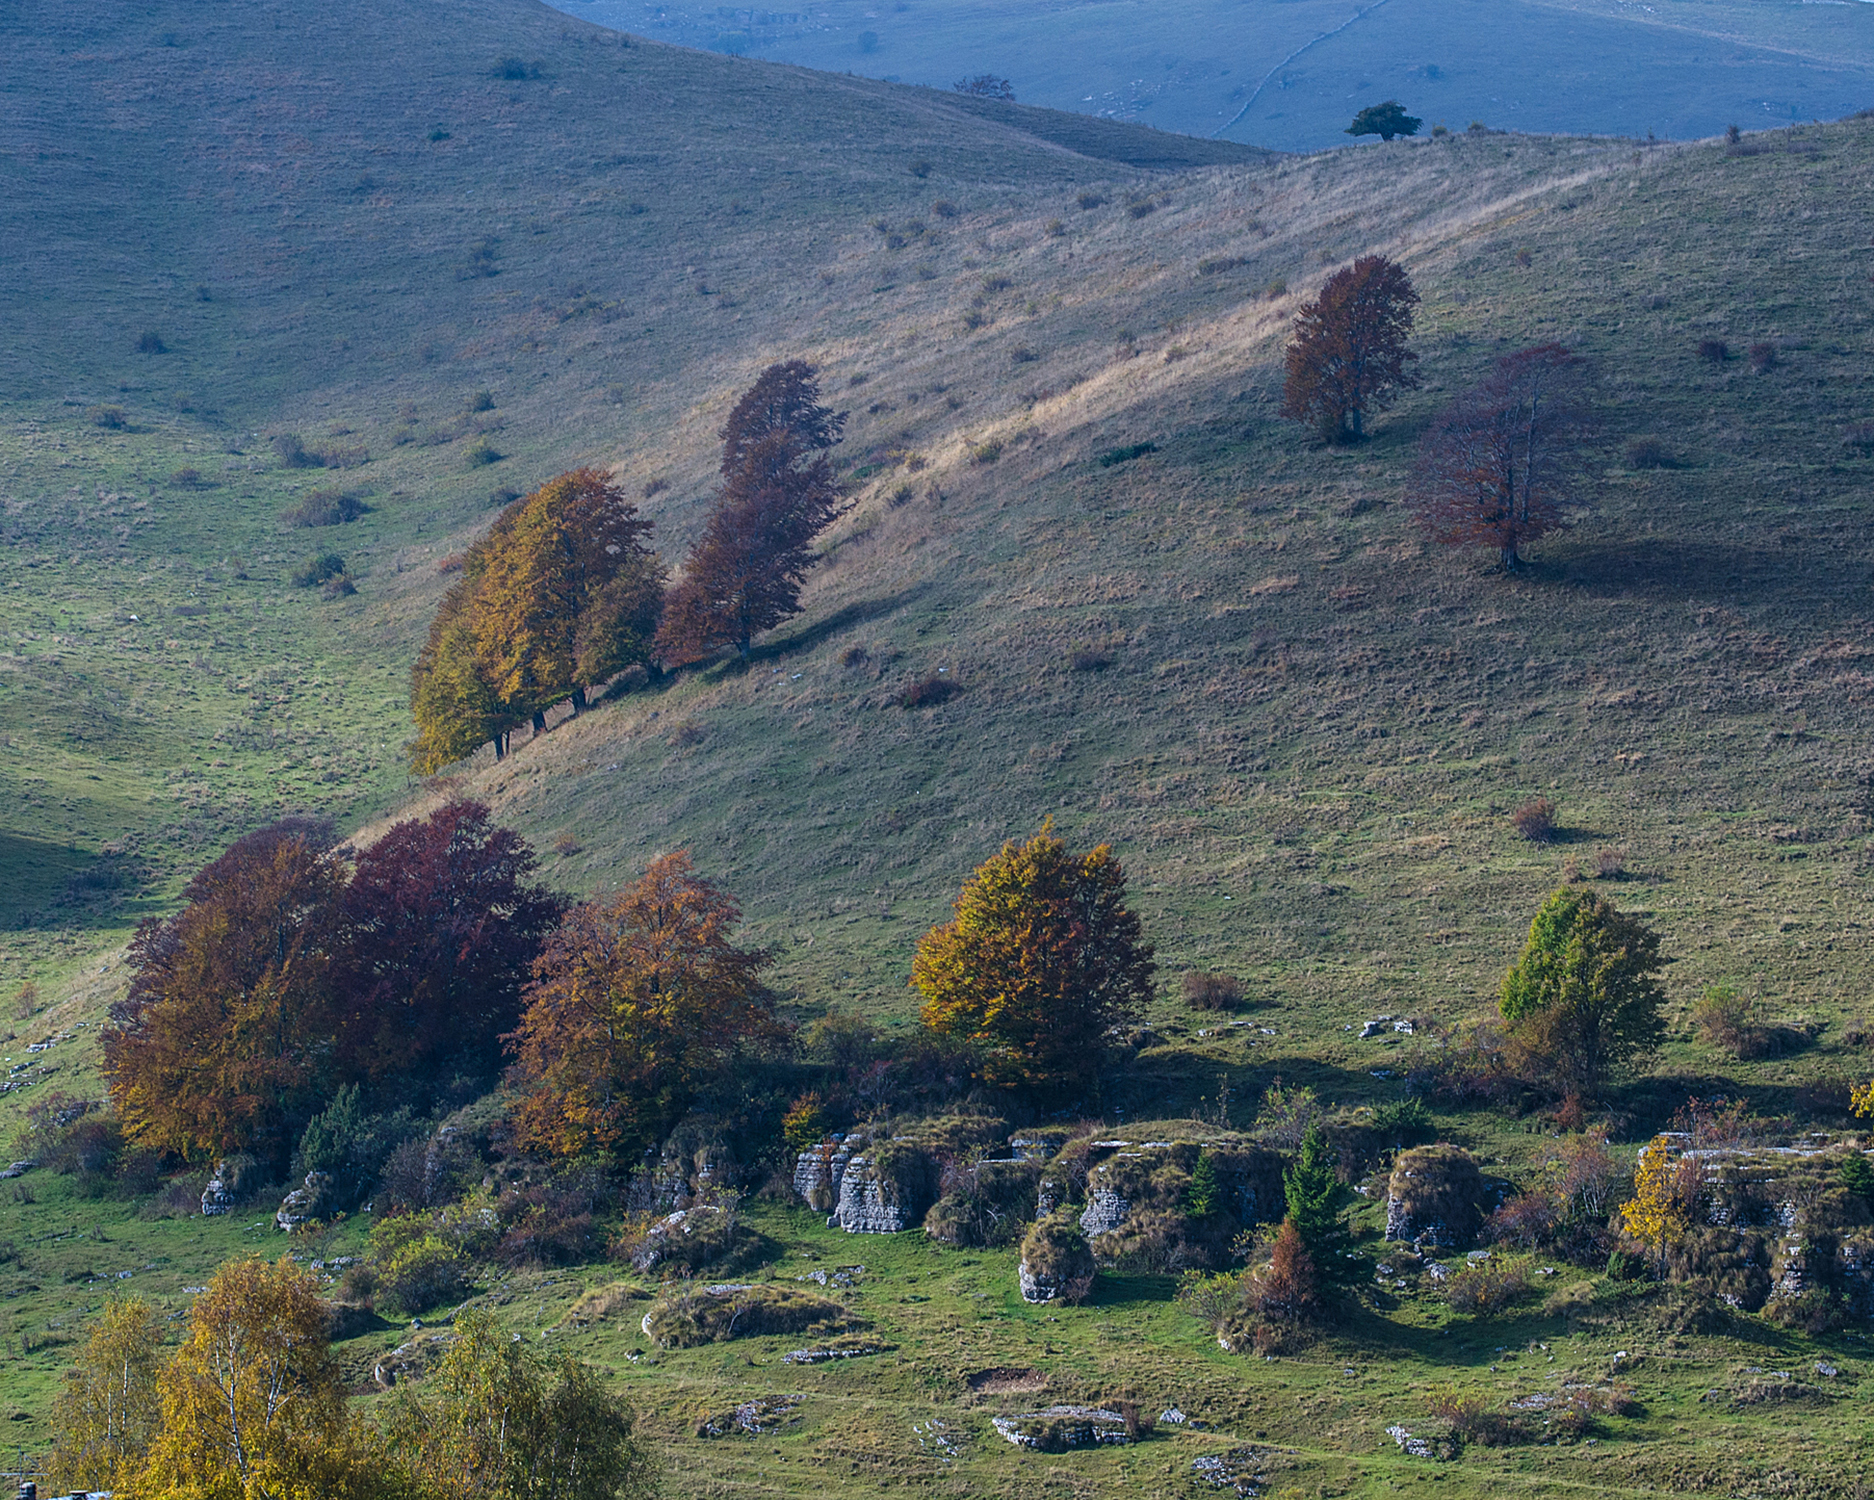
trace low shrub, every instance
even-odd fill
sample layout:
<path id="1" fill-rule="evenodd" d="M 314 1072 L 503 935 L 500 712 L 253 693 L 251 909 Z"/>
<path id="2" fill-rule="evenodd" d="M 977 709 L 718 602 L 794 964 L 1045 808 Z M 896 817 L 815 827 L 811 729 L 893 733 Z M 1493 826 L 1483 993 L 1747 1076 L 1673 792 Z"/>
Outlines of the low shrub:
<path id="1" fill-rule="evenodd" d="M 213 482 L 205 477 L 199 469 L 192 466 L 184 466 L 176 469 L 169 476 L 170 482 L 180 488 L 193 489 L 211 488 Z"/>
<path id="2" fill-rule="evenodd" d="M 1843 441 L 1847 446 L 1859 448 L 1865 453 L 1874 451 L 1874 420 L 1862 420 L 1851 424 L 1844 432 Z"/>
<path id="3" fill-rule="evenodd" d="M 374 1296 L 377 1304 L 407 1316 L 416 1316 L 446 1302 L 458 1300 L 466 1294 L 473 1280 L 474 1262 L 461 1248 L 430 1232 L 403 1239 L 384 1255 L 373 1259 Z"/>
<path id="4" fill-rule="evenodd" d="M 922 1227 L 931 1238 L 956 1246 L 986 1247 L 1010 1244 L 1020 1238 L 1035 1212 L 1038 1186 L 1043 1170 L 1040 1163 L 996 1160 L 960 1164 L 945 1173 L 944 1191 L 925 1216 Z"/>
<path id="5" fill-rule="evenodd" d="M 289 527 L 307 529 L 337 526 L 351 523 L 369 513 L 370 509 L 356 493 L 332 489 L 317 489 L 309 492 L 295 505 L 281 512 L 280 520 Z"/>
<path id="6" fill-rule="evenodd" d="M 1496 1411 L 1490 1399 L 1482 1394 L 1446 1387 L 1434 1391 L 1428 1398 L 1428 1407 L 1432 1415 L 1448 1424 L 1452 1433 L 1460 1442 L 1486 1446 L 1508 1446 L 1526 1440 L 1528 1434 L 1522 1423 L 1513 1416 Z"/>
<path id="7" fill-rule="evenodd" d="M 1629 440 L 1625 447 L 1624 456 L 1626 468 L 1633 470 L 1649 470 L 1670 469 L 1677 466 L 1675 458 L 1663 440 L 1654 436 L 1640 436 Z"/>
<path id="8" fill-rule="evenodd" d="M 1245 995 L 1245 987 L 1240 979 L 1223 973 L 1190 971 L 1181 976 L 1180 989 L 1184 1002 L 1195 1010 L 1216 1010 L 1233 1009 L 1241 1004 Z"/>
<path id="9" fill-rule="evenodd" d="M 501 461 L 506 457 L 492 445 L 484 437 L 475 443 L 465 452 L 465 461 L 470 468 L 484 467 Z"/>
<path id="10" fill-rule="evenodd" d="M 1430 1112 L 1421 1099 L 1415 1096 L 1377 1106 L 1374 1112 L 1373 1127 L 1393 1147 L 1416 1145 L 1435 1138 L 1436 1128 Z"/>
<path id="11" fill-rule="evenodd" d="M 1070 669 L 1077 673 L 1090 673 L 1104 671 L 1113 664 L 1111 656 L 1101 651 L 1088 650 L 1076 652 L 1070 659 Z"/>
<path id="12" fill-rule="evenodd" d="M 997 293 L 1010 289 L 1014 284 L 1012 278 L 1003 274 L 995 273 L 983 277 L 981 283 L 982 289 L 987 293 Z"/>
<path id="13" fill-rule="evenodd" d="M 655 1300 L 645 1319 L 645 1332 L 662 1348 L 687 1348 L 744 1337 L 804 1333 L 833 1335 L 866 1325 L 837 1302 L 800 1290 L 772 1284 L 700 1287 L 685 1283 L 666 1291 Z"/>
<path id="14" fill-rule="evenodd" d="M 909 164 L 907 171 L 912 175 L 921 180 L 927 178 L 933 169 L 928 161 L 920 159 Z"/>
<path id="15" fill-rule="evenodd" d="M 1159 451 L 1158 446 L 1149 440 L 1105 451 L 1099 455 L 1097 461 L 1102 468 L 1109 468 Z"/>
<path id="16" fill-rule="evenodd" d="M 327 601 L 356 595 L 355 583 L 348 572 L 341 572 L 324 580 L 321 585 L 321 597 Z"/>
<path id="17" fill-rule="evenodd" d="M 1494 1255 L 1488 1259 L 1467 1264 L 1449 1277 L 1444 1286 L 1446 1300 L 1454 1311 L 1471 1316 L 1493 1316 L 1510 1308 L 1527 1293 L 1530 1286 L 1526 1264 Z"/>
<path id="18" fill-rule="evenodd" d="M 932 212 L 934 216 L 944 219 L 953 219 L 959 216 L 960 210 L 956 204 L 948 200 L 938 200 L 932 204 Z"/>
<path id="19" fill-rule="evenodd" d="M 271 447 L 277 461 L 282 467 L 296 469 L 325 467 L 325 459 L 323 455 L 306 447 L 302 438 L 298 433 L 289 432 L 276 435 L 271 440 Z"/>
<path id="20" fill-rule="evenodd" d="M 1760 341 L 1749 345 L 1747 357 L 1752 370 L 1762 373 L 1774 368 L 1779 364 L 1779 350 L 1774 343 Z"/>
<path id="21" fill-rule="evenodd" d="M 123 406 L 113 405 L 96 405 L 87 409 L 87 417 L 95 426 L 108 430 L 122 431 L 129 426 L 128 416 Z"/>
<path id="22" fill-rule="evenodd" d="M 1546 797 L 1538 796 L 1516 807 L 1510 816 L 1510 822 L 1519 836 L 1531 842 L 1543 843 L 1552 840 L 1557 830 L 1555 805 Z"/>
<path id="23" fill-rule="evenodd" d="M 1197 274 L 1206 277 L 1219 275 L 1237 269 L 1250 263 L 1247 258 L 1238 256 L 1215 256 L 1200 260 L 1197 266 Z"/>
<path id="24" fill-rule="evenodd" d="M 624 1261 L 640 1272 L 655 1273 L 661 1278 L 690 1277 L 709 1267 L 731 1263 L 750 1236 L 741 1228 L 735 1197 L 722 1202 L 700 1204 L 660 1217 L 629 1220 L 612 1245 L 612 1258 Z"/>
<path id="25" fill-rule="evenodd" d="M 1704 1040 L 1742 1061 L 1778 1056 L 1799 1050 L 1810 1038 L 1801 1030 L 1764 1021 L 1755 1002 L 1740 996 L 1727 984 L 1709 987 L 1694 1007 L 1691 1018 L 1694 1030 Z"/>
<path id="26" fill-rule="evenodd" d="M 1712 364 L 1723 364 L 1730 356 L 1728 345 L 1724 340 L 1712 338 L 1699 340 L 1696 351 L 1698 358 Z"/>
<path id="27" fill-rule="evenodd" d="M 140 333 L 136 347 L 139 353 L 158 355 L 167 353 L 167 346 L 159 331 L 152 329 L 145 329 Z"/>
<path id="28" fill-rule="evenodd" d="M 1089 211 L 1105 205 L 1110 201 L 1106 196 L 1098 192 L 1090 190 L 1083 190 L 1076 195 L 1076 203 L 1080 209 Z"/>
<path id="29" fill-rule="evenodd" d="M 900 694 L 899 705 L 904 708 L 911 709 L 935 706 L 944 703 L 961 691 L 960 686 L 946 676 L 933 675 L 913 682 Z"/>
<path id="30" fill-rule="evenodd" d="M 1136 220 L 1148 216 L 1156 211 L 1158 205 L 1154 201 L 1146 199 L 1132 202 L 1127 205 L 1127 212 L 1130 217 Z"/>

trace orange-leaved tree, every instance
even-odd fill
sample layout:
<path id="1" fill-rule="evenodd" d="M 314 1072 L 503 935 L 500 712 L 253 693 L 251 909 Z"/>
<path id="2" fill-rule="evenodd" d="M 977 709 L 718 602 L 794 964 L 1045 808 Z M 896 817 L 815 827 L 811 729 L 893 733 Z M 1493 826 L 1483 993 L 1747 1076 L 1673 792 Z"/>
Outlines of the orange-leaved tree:
<path id="1" fill-rule="evenodd" d="M 640 880 L 611 899 L 577 906 L 566 917 L 537 961 L 522 1022 L 511 1038 L 522 1095 L 515 1116 L 522 1144 L 559 1155 L 614 1148 L 634 1151 L 659 1136 L 682 1112 L 698 1087 L 744 1043 L 778 1033 L 772 998 L 759 978 L 770 954 L 737 947 L 730 939 L 741 914 L 729 894 L 696 873 L 686 850 L 654 860 Z"/>
<path id="2" fill-rule="evenodd" d="M 619 485 L 599 470 L 583 469 L 563 474 L 507 507 L 465 556 L 462 576 L 445 597 L 412 671 L 412 709 L 419 732 L 406 751 L 418 772 L 434 772 L 490 740 L 503 755 L 512 729 L 531 720 L 536 733 L 545 727 L 545 710 L 569 699 L 576 714 L 585 708 L 587 688 L 633 665 L 652 665 L 652 643 L 663 606 L 664 568 L 645 543 L 651 527 Z"/>
<path id="3" fill-rule="evenodd" d="M 1124 872 L 1107 844 L 1077 855 L 1052 834 L 1051 822 L 1022 845 L 1010 842 L 973 872 L 955 903 L 955 919 L 928 932 L 918 943 L 911 982 L 923 998 L 923 1023 L 935 1031 L 969 1039 L 988 1048 L 990 1078 L 1052 1090 L 1080 1089 L 1092 1084 L 1105 1031 L 1137 1013 L 1149 1000 L 1154 958 L 1138 917 L 1126 903 Z"/>
<path id="4" fill-rule="evenodd" d="M 1521 548 L 1558 526 L 1584 475 L 1596 424 L 1587 401 L 1588 362 L 1558 344 L 1546 344 L 1499 358 L 1489 376 L 1442 411 L 1422 440 L 1406 498 L 1421 523 L 1436 540 L 1451 547 L 1495 546 L 1506 571 L 1521 564 Z"/>
<path id="5" fill-rule="evenodd" d="M 683 576 L 670 592 L 656 646 L 665 661 L 677 664 L 703 660 L 727 646 L 746 656 L 754 636 L 799 612 L 799 588 L 816 560 L 813 541 L 839 513 L 839 492 L 825 451 L 838 441 L 845 417 L 820 404 L 814 368 L 798 359 L 769 367 L 738 403 L 722 431 L 724 486 L 703 534 L 686 561 Z"/>
<path id="6" fill-rule="evenodd" d="M 1385 256 L 1368 255 L 1330 276 L 1317 299 L 1299 310 L 1287 351 L 1282 415 L 1316 428 L 1325 441 L 1358 441 L 1364 435 L 1364 414 L 1384 409 L 1399 391 L 1416 387 L 1419 382 L 1410 367 L 1419 357 L 1405 346 L 1419 298 L 1404 267 Z"/>
<path id="7" fill-rule="evenodd" d="M 131 1140 L 196 1161 L 240 1149 L 283 1162 L 314 1088 L 324 1029 L 338 900 L 344 875 L 325 824 L 291 818 L 240 839 L 185 887 L 186 908 L 174 917 L 144 923 L 129 946 L 135 978 L 102 1037 L 103 1069 L 116 1109 Z"/>

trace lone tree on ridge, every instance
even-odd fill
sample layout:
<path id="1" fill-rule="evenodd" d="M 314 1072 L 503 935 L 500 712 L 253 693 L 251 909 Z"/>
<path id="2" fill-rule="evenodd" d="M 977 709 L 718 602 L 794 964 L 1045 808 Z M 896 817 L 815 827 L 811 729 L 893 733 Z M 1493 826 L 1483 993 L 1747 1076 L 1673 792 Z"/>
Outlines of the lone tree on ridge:
<path id="1" fill-rule="evenodd" d="M 1422 119 L 1408 115 L 1397 100 L 1389 100 L 1380 104 L 1366 107 L 1359 112 L 1344 133 L 1356 137 L 1379 135 L 1383 141 L 1389 142 L 1398 136 L 1411 136 L 1416 134 L 1422 124 Z"/>
<path id="2" fill-rule="evenodd" d="M 1415 388 L 1420 383 L 1409 367 L 1419 358 L 1405 346 L 1419 298 L 1404 268 L 1385 256 L 1363 256 L 1328 279 L 1318 298 L 1298 311 L 1287 355 L 1282 415 L 1315 427 L 1325 442 L 1357 442 L 1364 436 L 1364 413 L 1384 409 L 1400 390 Z"/>

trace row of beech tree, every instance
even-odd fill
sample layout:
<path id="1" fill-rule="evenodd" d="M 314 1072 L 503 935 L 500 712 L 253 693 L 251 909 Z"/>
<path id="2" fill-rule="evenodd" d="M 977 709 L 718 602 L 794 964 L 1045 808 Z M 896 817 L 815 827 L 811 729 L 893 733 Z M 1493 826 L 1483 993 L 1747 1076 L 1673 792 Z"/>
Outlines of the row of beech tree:
<path id="1" fill-rule="evenodd" d="M 734 1058 L 773 1059 L 789 1052 L 789 1030 L 763 977 L 772 955 L 736 944 L 737 904 L 680 850 L 653 861 L 640 879 L 608 897 L 576 905 L 533 883 L 534 853 L 476 802 L 454 802 L 360 850 L 337 844 L 327 826 L 293 819 L 245 836 L 192 880 L 180 913 L 140 928 L 129 953 L 135 977 L 103 1037 L 104 1070 L 123 1135 L 134 1147 L 197 1163 L 242 1151 L 283 1167 L 312 1117 L 342 1090 L 357 1089 L 364 1108 L 422 1112 L 509 1083 L 515 1144 L 545 1156 L 634 1152 L 658 1141 Z M 1046 830 L 989 858 L 962 888 L 954 918 L 921 939 L 911 973 L 929 1031 L 961 1046 L 982 1083 L 1047 1097 L 1093 1095 L 1103 1035 L 1150 1000 L 1153 959 L 1110 848 L 1077 855 Z"/>
<path id="2" fill-rule="evenodd" d="M 458 1317 L 450 1346 L 416 1393 L 402 1385 L 370 1420 L 351 1408 L 330 1345 L 331 1309 L 313 1276 L 287 1259 L 273 1265 L 256 1258 L 224 1264 L 195 1299 L 180 1347 L 165 1348 L 166 1323 L 149 1303 L 135 1296 L 109 1303 L 73 1363 L 52 1415 L 56 1443 L 46 1466 L 58 1491 L 110 1492 L 127 1500 L 469 1500 L 477 1497 L 553 1496 L 558 1500 L 636 1500 L 659 1492 L 652 1458 L 633 1430 L 633 1413 L 589 1368 L 569 1356 L 548 1357 L 499 1329 L 485 1311 Z"/>
<path id="3" fill-rule="evenodd" d="M 667 590 L 667 569 L 647 544 L 652 527 L 612 478 L 592 468 L 565 473 L 507 508 L 462 558 L 461 576 L 445 595 L 412 672 L 412 709 L 418 733 L 407 750 L 414 768 L 427 775 L 491 742 L 501 757 L 515 728 L 531 723 L 540 732 L 548 709 L 563 702 L 582 712 L 588 690 L 635 666 L 651 671 L 701 660 L 729 647 L 746 654 L 754 637 L 799 611 L 799 587 L 815 561 L 814 540 L 838 514 L 839 492 L 825 451 L 838 441 L 845 416 L 821 405 L 813 367 L 794 360 L 769 367 L 736 405 L 722 431 L 722 488 L 703 535 L 691 551 L 678 584 Z"/>
<path id="4" fill-rule="evenodd" d="M 790 1051 L 790 1031 L 763 976 L 772 955 L 736 944 L 737 904 L 678 851 L 653 861 L 639 880 L 608 897 L 575 905 L 533 883 L 534 854 L 475 802 L 455 802 L 359 851 L 337 844 L 323 826 L 291 820 L 244 837 L 191 882 L 182 912 L 141 928 L 130 949 L 135 978 L 103 1038 L 104 1068 L 123 1134 L 133 1145 L 191 1162 L 243 1151 L 282 1166 L 315 1112 L 344 1088 L 381 1111 L 461 1101 L 507 1081 L 515 1144 L 549 1158 L 604 1151 L 628 1156 L 656 1143 L 737 1058 L 772 1062 Z M 1142 1015 L 1153 994 L 1154 955 L 1110 847 L 1075 853 L 1048 826 L 986 859 L 960 889 L 953 918 L 921 937 L 910 969 L 927 1035 L 956 1047 L 977 1083 L 1040 1103 L 1096 1107 L 1107 1035 Z M 1658 938 L 1596 897 L 1566 888 L 1538 913 L 1524 957 L 1503 985 L 1500 1017 L 1523 1071 L 1589 1097 L 1661 1036 Z"/>
<path id="5" fill-rule="evenodd" d="M 1506 570 L 1521 566 L 1521 549 L 1557 526 L 1587 468 L 1598 429 L 1588 397 L 1590 372 L 1586 360 L 1553 342 L 1500 357 L 1484 380 L 1458 397 L 1436 416 L 1421 443 L 1408 487 L 1407 502 L 1433 538 L 1452 547 L 1494 546 Z M 1286 356 L 1283 415 L 1315 428 L 1325 442 L 1360 442 L 1367 413 L 1386 409 L 1401 392 L 1418 387 L 1417 355 L 1406 346 L 1419 298 L 1404 267 L 1384 256 L 1365 256 L 1329 278 L 1317 299 L 1299 310 Z"/>

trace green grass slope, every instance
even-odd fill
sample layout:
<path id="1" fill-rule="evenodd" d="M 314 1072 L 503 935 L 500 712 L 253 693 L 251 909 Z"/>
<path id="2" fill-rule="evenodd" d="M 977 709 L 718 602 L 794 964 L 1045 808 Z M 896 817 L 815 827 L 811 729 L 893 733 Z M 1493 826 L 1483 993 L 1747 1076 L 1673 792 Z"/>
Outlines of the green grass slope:
<path id="1" fill-rule="evenodd" d="M 1567 861 L 1663 933 L 1675 1027 L 1659 1073 L 1615 1101 L 1631 1135 L 1699 1088 L 1840 1124 L 1838 1080 L 1870 1069 L 1846 1031 L 1868 983 L 1869 697 L 1866 221 L 1874 127 L 1862 120 L 1777 134 L 1752 153 L 1494 136 L 1155 172 L 1123 141 L 1097 158 L 919 92 L 650 47 L 495 0 L 462 9 L 194 12 L 10 13 L 8 201 L 30 203 L 4 365 L 0 832 L 5 1064 L 0 1139 L 43 1089 L 95 1092 L 95 1028 L 124 977 L 113 945 L 228 837 L 284 811 L 328 812 L 357 834 L 450 792 L 484 795 L 544 849 L 556 884 L 592 892 L 680 844 L 739 897 L 800 1014 L 836 1005 L 908 1025 L 911 946 L 983 854 L 1050 817 L 1075 842 L 1115 842 L 1165 964 L 1161 1035 L 1106 1101 L 1136 1120 L 1253 1099 L 1276 1074 L 1341 1101 L 1393 1098 L 1413 1041 L 1344 1030 L 1379 1010 L 1458 1020 L 1483 1003 Z M 840 1236 L 803 1211 L 760 1205 L 766 1278 L 865 1261 L 854 1301 L 892 1351 L 802 1370 L 776 1338 L 657 1353 L 638 1336 L 642 1297 L 575 1306 L 616 1268 L 493 1278 L 482 1291 L 517 1326 L 603 1363 L 634 1393 L 683 1493 L 1199 1494 L 1192 1458 L 1252 1443 L 1268 1489 L 1301 1493 L 1654 1491 L 1845 1496 L 1868 1462 L 1861 1331 L 1814 1340 L 1749 1320 L 1694 1327 L 1597 1278 L 1506 1321 L 1466 1321 L 1416 1285 L 1295 1359 L 1232 1358 L 1172 1306 L 1167 1278 L 1113 1279 L 1085 1310 L 1029 1309 L 1014 1296 L 1013 1254 Z M 766 361 L 811 357 L 852 419 L 840 456 L 854 507 L 828 538 L 802 614 L 741 665 L 684 674 L 423 788 L 403 778 L 404 675 L 453 553 L 490 514 L 490 498 L 584 461 L 615 464 L 676 558 L 706 512 L 721 414 Z M 1398 502 L 1416 434 L 1499 353 L 1556 337 L 1595 356 L 1611 437 L 1586 505 L 1519 576 L 1425 546 Z M 157 1219 L 39 1172 L 0 1185 L 0 1377 L 31 1445 L 70 1342 L 124 1273 L 178 1315 L 216 1262 L 270 1230 Z M 1323 451 L 1276 415 L 1282 340 L 1296 305 L 1336 263 L 1373 248 L 1402 257 L 1420 287 L 1425 382 L 1357 450 Z M 1456 1467 L 1407 1459 L 1384 1433 L 1449 1380 L 1501 1400 L 1619 1374 L 1642 1400 L 1594 1444 L 1470 1451 Z M 1002 1444 L 986 1418 L 1032 1402 L 1127 1394 L 1207 1423 L 1133 1449 L 1048 1459 Z M 1689 1037 L 1683 1010 L 1711 981 L 1730 980 L 1809 1038 L 1791 1055 L 1738 1065 Z M 1178 970 L 1199 964 L 1248 979 L 1254 1025 L 1211 1035 L 1171 997 Z M 781 1392 L 805 1395 L 798 1423 L 762 1442 L 694 1437 L 700 1414 Z M 1439 1128 L 1512 1175 L 1536 1143 L 1523 1122 L 1464 1111 Z M 317 488 L 357 491 L 371 512 L 342 528 L 291 530 L 279 514 Z M 326 601 L 289 577 L 318 548 L 345 553 L 358 593 Z M 1519 842 L 1506 814 L 1537 791 L 1559 803 L 1559 844 Z M 1818 1393 L 1763 1397 L 1757 1375 L 1825 1362 L 1846 1373 Z M 342 1348 L 358 1386 L 408 1331 L 383 1327 Z M 270 439 L 291 432 L 351 468 L 285 467 Z M 1707 339 L 1775 346 L 1769 368 L 1697 358 Z M 941 671 L 963 690 L 933 709 L 900 708 L 904 687 Z M 1628 470 L 1628 437 L 1657 436 L 1674 466 Z M 302 1255 L 354 1249 L 356 1224 Z"/>

